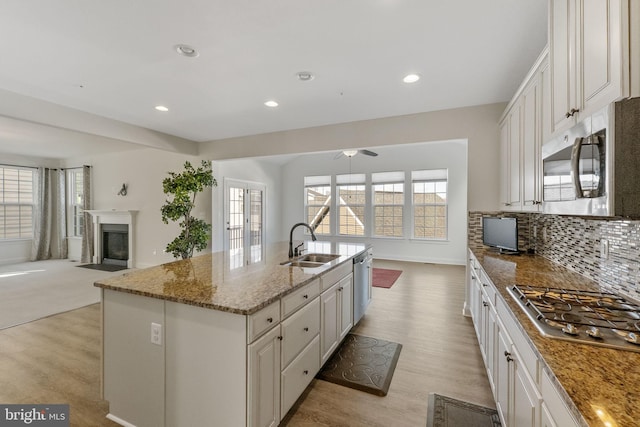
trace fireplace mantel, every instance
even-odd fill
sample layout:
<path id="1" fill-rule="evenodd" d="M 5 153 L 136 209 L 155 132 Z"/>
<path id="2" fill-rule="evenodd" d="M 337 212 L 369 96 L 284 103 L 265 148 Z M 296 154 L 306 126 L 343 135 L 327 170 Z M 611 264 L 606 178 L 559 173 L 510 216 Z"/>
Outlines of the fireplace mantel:
<path id="1" fill-rule="evenodd" d="M 135 266 L 134 259 L 135 250 L 134 245 L 134 227 L 137 210 L 87 210 L 86 212 L 90 213 L 92 217 L 94 226 L 94 250 L 93 263 L 98 264 L 102 262 L 102 239 L 101 224 L 124 224 L 128 225 L 128 235 L 129 257 L 127 261 L 127 268 L 132 268 Z"/>

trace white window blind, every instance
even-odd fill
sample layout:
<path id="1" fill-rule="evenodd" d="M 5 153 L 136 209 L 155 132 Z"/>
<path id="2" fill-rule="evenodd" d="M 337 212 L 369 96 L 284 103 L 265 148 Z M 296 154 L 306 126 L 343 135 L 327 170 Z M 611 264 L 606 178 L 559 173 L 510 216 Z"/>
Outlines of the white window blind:
<path id="1" fill-rule="evenodd" d="M 0 239 L 9 239 L 32 238 L 33 234 L 33 221 L 34 199 L 33 189 L 34 179 L 34 170 L 26 168 L 4 166 L 0 165 Z"/>

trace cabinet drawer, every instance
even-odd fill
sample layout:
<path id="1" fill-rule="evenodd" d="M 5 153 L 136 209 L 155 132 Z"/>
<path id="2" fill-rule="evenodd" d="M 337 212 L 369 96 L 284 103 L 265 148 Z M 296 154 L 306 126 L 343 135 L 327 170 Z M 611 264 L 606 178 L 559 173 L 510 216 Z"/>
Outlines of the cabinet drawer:
<path id="1" fill-rule="evenodd" d="M 496 303 L 496 291 L 495 287 L 486 274 L 480 267 L 477 271 L 478 271 L 478 279 L 480 282 L 482 291 L 485 295 L 488 301 L 490 301 L 494 307 Z"/>
<path id="2" fill-rule="evenodd" d="M 282 298 L 282 318 L 284 319 L 301 307 L 315 298 L 320 292 L 320 279 L 316 279 Z"/>
<path id="3" fill-rule="evenodd" d="M 353 272 L 353 265 L 351 260 L 350 260 L 328 272 L 321 277 L 322 285 L 322 291 L 329 289 L 332 285 L 336 283 L 349 274 Z"/>
<path id="4" fill-rule="evenodd" d="M 308 346 L 293 361 L 282 373 L 281 380 L 281 416 L 284 417 L 288 411 L 300 396 L 319 370 L 320 366 L 319 361 L 319 336 L 316 336 Z"/>
<path id="5" fill-rule="evenodd" d="M 280 301 L 276 301 L 268 306 L 253 314 L 248 316 L 247 340 L 247 344 L 252 342 L 264 333 L 280 322 Z"/>
<path id="6" fill-rule="evenodd" d="M 515 319 L 511 315 L 510 310 L 502 300 L 501 298 L 498 298 L 496 304 L 496 310 L 499 317 L 502 321 L 513 343 L 521 357 L 523 364 L 531 377 L 537 385 L 539 382 L 539 361 L 529 341 L 521 330 Z"/>
<path id="7" fill-rule="evenodd" d="M 286 367 L 314 337 L 318 335 L 320 326 L 320 309 L 319 298 L 316 297 L 313 301 L 298 311 L 282 322 L 282 368 Z"/>

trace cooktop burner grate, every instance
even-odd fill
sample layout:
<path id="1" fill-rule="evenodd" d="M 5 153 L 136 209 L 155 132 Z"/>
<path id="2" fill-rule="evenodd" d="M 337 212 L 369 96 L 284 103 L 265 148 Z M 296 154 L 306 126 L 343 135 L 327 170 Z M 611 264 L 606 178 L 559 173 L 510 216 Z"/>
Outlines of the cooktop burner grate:
<path id="1" fill-rule="evenodd" d="M 543 336 L 569 341 L 640 352 L 640 306 L 618 295 L 604 292 L 547 288 L 524 285 L 514 285 L 507 288 L 510 295 L 515 299 Z"/>

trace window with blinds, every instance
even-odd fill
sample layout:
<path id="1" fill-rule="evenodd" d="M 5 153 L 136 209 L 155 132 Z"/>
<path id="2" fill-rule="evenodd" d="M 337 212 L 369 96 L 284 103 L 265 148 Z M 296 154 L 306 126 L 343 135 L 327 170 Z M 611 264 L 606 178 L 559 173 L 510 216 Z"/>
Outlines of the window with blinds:
<path id="1" fill-rule="evenodd" d="M 448 235 L 447 214 L 447 186 L 448 182 L 446 169 L 438 169 L 436 170 L 428 170 L 412 171 L 413 226 L 413 237 L 417 239 L 442 240 L 446 240 Z"/>
<path id="2" fill-rule="evenodd" d="M 338 234 L 348 236 L 364 236 L 365 232 L 366 189 L 365 180 L 365 174 L 344 174 L 336 176 L 337 197 L 339 202 L 338 209 Z"/>
<path id="3" fill-rule="evenodd" d="M 12 239 L 33 238 L 34 187 L 34 170 L 26 168 L 4 166 L 0 165 L 0 239 Z"/>
<path id="4" fill-rule="evenodd" d="M 331 235 L 331 230 L 330 211 L 332 201 L 331 194 L 331 176 L 310 176 L 304 178 L 305 204 L 305 209 L 306 221 L 314 231 L 315 234 L 322 235 Z"/>
<path id="5" fill-rule="evenodd" d="M 82 236 L 84 228 L 83 194 L 83 171 L 81 168 L 67 169 L 68 191 L 69 196 L 68 199 L 69 203 L 68 216 L 68 224 L 69 236 L 78 237 Z"/>
<path id="6" fill-rule="evenodd" d="M 404 207 L 405 202 L 404 197 L 404 183 L 405 173 L 401 171 L 396 172 L 388 172 L 372 173 L 372 187 L 373 195 L 372 199 L 374 220 L 373 235 L 376 237 L 403 237 Z"/>

